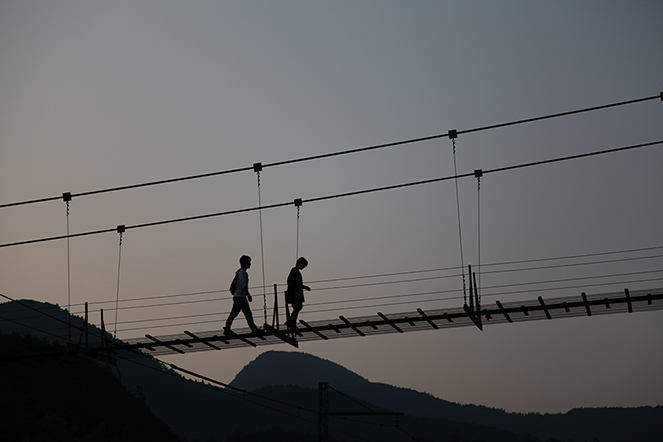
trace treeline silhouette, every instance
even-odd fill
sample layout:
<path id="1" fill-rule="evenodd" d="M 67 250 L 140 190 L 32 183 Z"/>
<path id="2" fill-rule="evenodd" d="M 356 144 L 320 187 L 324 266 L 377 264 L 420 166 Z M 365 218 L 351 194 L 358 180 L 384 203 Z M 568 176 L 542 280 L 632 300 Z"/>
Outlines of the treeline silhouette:
<path id="1" fill-rule="evenodd" d="M 0 403 L 0 438 L 4 441 L 28 442 L 39 441 L 142 442 L 146 441 L 175 442 L 180 440 L 164 422 L 155 417 L 144 402 L 126 390 L 109 368 L 92 360 L 70 354 L 58 343 L 52 343 L 30 336 L 21 336 L 17 334 L 0 334 L 0 389 L 2 396 Z"/>
<path id="2" fill-rule="evenodd" d="M 67 312 L 56 306 L 29 300 L 0 304 L 0 440 L 23 442 L 50 441 L 173 441 L 192 442 L 317 441 L 318 381 L 330 382 L 330 411 L 396 411 L 406 413 L 398 418 L 382 416 L 329 416 L 330 441 L 431 442 L 608 442 L 635 440 L 641 442 L 660 442 L 663 431 L 663 407 L 575 409 L 563 414 L 522 414 L 476 405 L 461 405 L 408 389 L 372 382 L 338 364 L 301 352 L 269 351 L 261 354 L 238 373 L 231 385 L 243 392 L 187 379 L 152 357 L 141 357 L 117 361 L 117 367 L 75 354 L 58 342 L 67 342 Z M 91 325 L 90 342 L 99 340 L 102 331 Z M 71 316 L 74 331 L 82 322 L 81 318 Z M 75 343 L 81 338 L 78 332 L 71 332 Z"/>

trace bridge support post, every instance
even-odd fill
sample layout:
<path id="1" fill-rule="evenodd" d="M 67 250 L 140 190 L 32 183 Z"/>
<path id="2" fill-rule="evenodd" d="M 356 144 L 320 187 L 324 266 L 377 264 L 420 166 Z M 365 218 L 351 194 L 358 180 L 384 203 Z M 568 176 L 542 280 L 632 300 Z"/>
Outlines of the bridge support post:
<path id="1" fill-rule="evenodd" d="M 319 382 L 318 397 L 318 442 L 328 442 L 329 438 L 328 411 L 329 401 L 328 390 L 330 385 L 326 382 Z"/>

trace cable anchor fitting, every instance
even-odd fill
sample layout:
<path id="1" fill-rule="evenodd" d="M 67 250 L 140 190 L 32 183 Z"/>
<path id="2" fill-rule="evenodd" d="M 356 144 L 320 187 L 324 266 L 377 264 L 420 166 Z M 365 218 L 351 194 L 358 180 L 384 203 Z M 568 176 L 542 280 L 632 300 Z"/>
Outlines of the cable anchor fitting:
<path id="1" fill-rule="evenodd" d="M 482 169 L 477 169 L 474 171 L 474 175 L 477 179 L 478 190 L 479 188 L 480 190 L 480 179 L 483 175 L 483 173 Z"/>
<path id="2" fill-rule="evenodd" d="M 66 203 L 66 213 L 67 217 L 69 217 L 70 211 L 70 201 L 72 200 L 72 196 L 70 192 L 66 192 L 62 194 L 63 201 Z"/>
<path id="3" fill-rule="evenodd" d="M 452 141 L 454 158 L 455 158 L 456 150 L 456 138 L 458 137 L 457 130 L 453 129 L 448 131 L 448 136 Z"/>

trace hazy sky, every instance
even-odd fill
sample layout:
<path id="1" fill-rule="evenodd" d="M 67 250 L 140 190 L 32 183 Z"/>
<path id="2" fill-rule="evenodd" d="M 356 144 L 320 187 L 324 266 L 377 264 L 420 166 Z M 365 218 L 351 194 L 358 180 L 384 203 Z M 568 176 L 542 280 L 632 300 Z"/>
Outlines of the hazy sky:
<path id="1" fill-rule="evenodd" d="M 663 3 L 659 1 L 437 1 L 246 2 L 232 1 L 4 1 L 0 1 L 0 204 L 251 166 L 462 130 L 655 95 L 663 90 Z M 663 286 L 663 206 L 663 145 L 485 175 L 478 193 L 474 177 L 458 180 L 462 234 L 459 238 L 456 186 L 450 181 L 303 204 L 300 216 L 299 251 L 311 264 L 302 274 L 312 288 L 301 317 L 309 320 L 462 306 L 460 238 L 465 264 L 485 264 L 480 279 L 485 303 L 659 287 Z M 650 312 L 486 327 L 484 332 L 471 328 L 305 343 L 299 349 L 339 363 L 371 380 L 421 390 L 450 401 L 479 404 L 521 412 L 564 412 L 574 407 L 663 405 L 663 312 Z M 252 255 L 253 310 L 260 324 L 264 321 L 261 282 L 283 284 L 296 258 L 297 213 L 293 205 L 262 211 L 264 268 L 262 262 L 258 211 L 127 231 L 123 236 L 117 334 L 120 338 L 220 329 L 232 304 L 227 290 L 241 254 Z M 456 153 L 458 174 L 643 143 L 663 140 L 663 102 L 655 101 L 459 136 Z M 0 248 L 0 294 L 61 304 L 80 315 L 87 300 L 97 325 L 103 307 L 107 324 L 114 324 L 118 274 L 118 233 L 107 233 L 70 239 L 71 288 L 68 293 L 66 240 Z M 267 205 L 454 175 L 452 141 L 442 139 L 264 169 L 261 175 L 261 203 Z M 257 178 L 253 170 L 191 181 L 75 198 L 70 204 L 69 231 L 78 233 L 258 206 Z M 66 234 L 66 206 L 62 200 L 0 209 L 0 244 Z M 226 383 L 263 350 L 290 350 L 287 345 L 167 357 L 163 359 Z M 522 262 L 580 255 L 584 258 Z"/>

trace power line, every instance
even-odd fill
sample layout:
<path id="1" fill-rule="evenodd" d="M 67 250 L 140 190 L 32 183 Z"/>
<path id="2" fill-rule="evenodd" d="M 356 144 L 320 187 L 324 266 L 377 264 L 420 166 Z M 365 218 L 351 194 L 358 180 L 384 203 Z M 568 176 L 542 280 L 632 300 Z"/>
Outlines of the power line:
<path id="1" fill-rule="evenodd" d="M 437 139 L 450 136 L 451 132 L 457 135 L 465 134 L 510 126 L 577 114 L 658 99 L 663 100 L 663 92 L 657 95 L 609 104 L 531 118 L 470 129 L 453 131 L 446 133 L 410 139 L 365 147 L 305 157 L 263 164 L 263 168 L 278 166 L 344 155 L 392 147 Z M 191 180 L 253 170 L 253 166 L 238 168 L 174 178 L 141 183 L 77 193 L 67 192 L 61 196 L 48 197 L 44 198 L 1 204 L 0 208 L 2 208 L 59 200 L 64 198 L 66 194 L 68 198 L 93 195 L 145 187 Z"/>
<path id="2" fill-rule="evenodd" d="M 126 230 L 163 225 L 241 213 L 287 206 L 295 204 L 294 202 L 283 202 L 260 207 L 253 207 L 193 216 L 127 226 L 72 234 L 1 244 L 0 248 L 44 242 L 69 238 L 87 236 L 117 231 L 121 228 Z M 476 172 L 470 172 L 462 174 L 417 181 L 350 192 L 306 199 L 302 199 L 302 202 L 316 202 L 384 191 L 416 186 L 450 180 L 459 178 L 474 177 Z M 533 162 L 499 168 L 484 170 L 483 174 L 506 171 L 581 158 L 658 145 L 663 144 L 663 140 L 658 141 L 587 153 Z"/>

